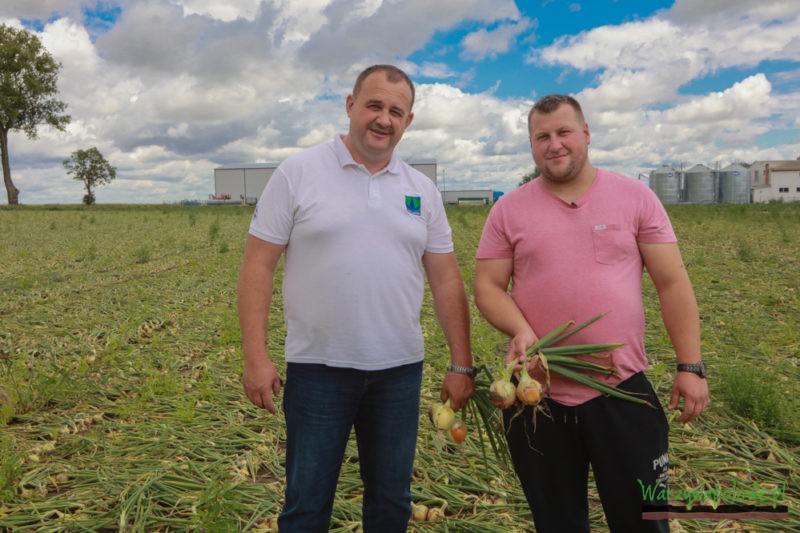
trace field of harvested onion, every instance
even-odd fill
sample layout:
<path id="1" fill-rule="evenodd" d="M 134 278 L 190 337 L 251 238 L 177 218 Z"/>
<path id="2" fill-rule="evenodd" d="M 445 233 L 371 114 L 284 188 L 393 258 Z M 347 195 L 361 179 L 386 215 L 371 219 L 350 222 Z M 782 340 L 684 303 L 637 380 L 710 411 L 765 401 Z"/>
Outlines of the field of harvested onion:
<path id="1" fill-rule="evenodd" d="M 0 207 L 0 531 L 267 531 L 282 502 L 284 425 L 281 415 L 270 417 L 247 402 L 240 385 L 241 359 L 234 290 L 252 208 L 148 206 L 40 207 Z M 698 422 L 686 426 L 671 420 L 671 489 L 686 491 L 759 487 L 780 494 L 777 504 L 788 506 L 788 518 L 765 520 L 672 520 L 672 531 L 800 531 L 800 204 L 744 206 L 671 206 L 670 211 L 701 308 L 704 356 L 710 367 L 711 408 Z M 416 467 L 412 487 L 414 502 L 442 510 L 440 522 L 413 521 L 410 531 L 533 531 L 531 517 L 512 471 L 497 461 L 469 415 L 470 433 L 460 446 L 434 431 L 424 412 L 436 398 L 447 360 L 445 344 L 427 297 L 421 314 L 428 348 Z M 665 404 L 673 374 L 673 355 L 658 316 L 657 299 L 648 280 L 646 287 L 650 376 Z M 344 462 L 330 530 L 359 531 L 361 492 L 353 446 Z M 474 252 L 488 208 L 467 206 L 448 209 L 464 278 L 471 289 Z M 496 371 L 504 340 L 485 323 L 473 307 L 472 332 L 476 361 Z M 597 494 L 591 488 L 591 518 L 595 531 L 606 531 Z M 272 320 L 277 332 L 283 330 L 279 298 L 275 299 Z M 282 336 L 274 333 L 269 341 L 273 355 L 282 353 Z"/>

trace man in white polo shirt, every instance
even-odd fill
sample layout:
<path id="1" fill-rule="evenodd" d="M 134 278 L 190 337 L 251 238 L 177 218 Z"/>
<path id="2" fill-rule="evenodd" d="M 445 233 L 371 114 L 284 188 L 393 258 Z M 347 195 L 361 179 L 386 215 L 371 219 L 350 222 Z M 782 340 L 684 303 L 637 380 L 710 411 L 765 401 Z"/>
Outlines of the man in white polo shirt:
<path id="1" fill-rule="evenodd" d="M 288 158 L 276 170 L 262 194 L 252 220 L 239 282 L 239 309 L 244 355 L 243 383 L 248 398 L 256 405 L 275 413 L 274 399 L 283 385 L 266 349 L 266 325 L 272 298 L 274 272 L 281 254 L 285 253 L 283 296 L 287 330 L 285 348 L 287 366 L 283 405 L 287 425 L 286 496 L 279 522 L 280 531 L 327 532 L 340 468 L 351 427 L 355 427 L 363 489 L 363 531 L 405 532 L 410 515 L 410 487 L 417 433 L 424 343 L 419 320 L 426 274 L 451 355 L 450 370 L 445 377 L 440 396 L 458 410 L 474 390 L 467 301 L 441 197 L 433 182 L 397 157 L 393 150 L 413 118 L 414 85 L 405 73 L 391 65 L 375 65 L 362 72 L 345 104 L 350 123 L 348 133 Z"/>

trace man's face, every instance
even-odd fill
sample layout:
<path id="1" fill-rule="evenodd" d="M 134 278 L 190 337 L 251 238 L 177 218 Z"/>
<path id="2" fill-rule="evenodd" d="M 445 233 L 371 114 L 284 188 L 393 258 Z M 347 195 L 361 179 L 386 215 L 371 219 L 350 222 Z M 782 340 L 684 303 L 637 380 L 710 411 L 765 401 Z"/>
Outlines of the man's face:
<path id="1" fill-rule="evenodd" d="M 534 160 L 543 177 L 551 182 L 566 183 L 571 181 L 578 176 L 587 163 L 590 138 L 588 126 L 577 114 L 569 104 L 563 104 L 550 114 L 533 113 L 531 121 L 530 130 L 530 139 L 532 152 Z"/>
<path id="2" fill-rule="evenodd" d="M 412 100 L 411 88 L 403 80 L 395 83 L 388 81 L 385 72 L 378 71 L 369 75 L 363 82 L 357 96 L 347 96 L 346 107 L 350 123 L 347 145 L 354 159 L 368 167 L 371 171 L 375 171 L 387 164 L 395 147 L 413 118 L 411 110 Z"/>

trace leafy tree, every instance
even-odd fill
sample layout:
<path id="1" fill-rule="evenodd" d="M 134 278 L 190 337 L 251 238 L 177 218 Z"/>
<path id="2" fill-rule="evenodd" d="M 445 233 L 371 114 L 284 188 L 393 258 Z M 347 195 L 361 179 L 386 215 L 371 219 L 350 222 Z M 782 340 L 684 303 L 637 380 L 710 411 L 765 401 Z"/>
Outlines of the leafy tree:
<path id="1" fill-rule="evenodd" d="M 91 205 L 95 203 L 94 189 L 95 187 L 109 183 L 116 177 L 116 168 L 111 165 L 102 155 L 95 146 L 87 150 L 78 150 L 72 153 L 70 159 L 64 160 L 63 164 L 68 174 L 72 174 L 74 179 L 83 182 L 86 188 L 87 193 L 83 198 L 83 203 L 87 205 Z"/>
<path id="2" fill-rule="evenodd" d="M 518 184 L 518 186 L 521 186 L 538 177 L 542 174 L 538 168 L 539 167 L 535 167 L 533 172 L 531 172 L 525 175 Z"/>
<path id="3" fill-rule="evenodd" d="M 19 30 L 0 23 L 0 155 L 2 159 L 3 176 L 9 205 L 19 204 L 19 191 L 12 182 L 9 162 L 8 135 L 11 130 L 21 130 L 31 139 L 37 139 L 37 126 L 46 123 L 61 131 L 65 129 L 71 118 L 65 114 L 66 104 L 56 99 L 58 73 L 61 67 L 43 46 L 38 37 L 24 30 Z"/>

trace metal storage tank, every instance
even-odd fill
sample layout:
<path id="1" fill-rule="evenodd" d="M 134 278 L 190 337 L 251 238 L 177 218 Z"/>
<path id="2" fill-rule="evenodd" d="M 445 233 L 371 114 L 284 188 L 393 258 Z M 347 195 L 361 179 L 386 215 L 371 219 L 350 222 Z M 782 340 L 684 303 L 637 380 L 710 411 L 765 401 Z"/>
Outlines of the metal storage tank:
<path id="1" fill-rule="evenodd" d="M 686 201 L 689 203 L 714 203 L 716 200 L 716 192 L 714 171 L 705 165 L 699 164 L 685 171 L 686 195 Z"/>
<path id="2" fill-rule="evenodd" d="M 651 172 L 649 182 L 649 186 L 656 194 L 663 204 L 672 204 L 679 203 L 681 199 L 680 177 L 678 172 L 674 169 L 668 166 L 663 166 L 657 170 Z"/>
<path id="3" fill-rule="evenodd" d="M 739 164 L 732 164 L 718 172 L 718 177 L 719 203 L 744 204 L 750 203 L 750 170 Z"/>

